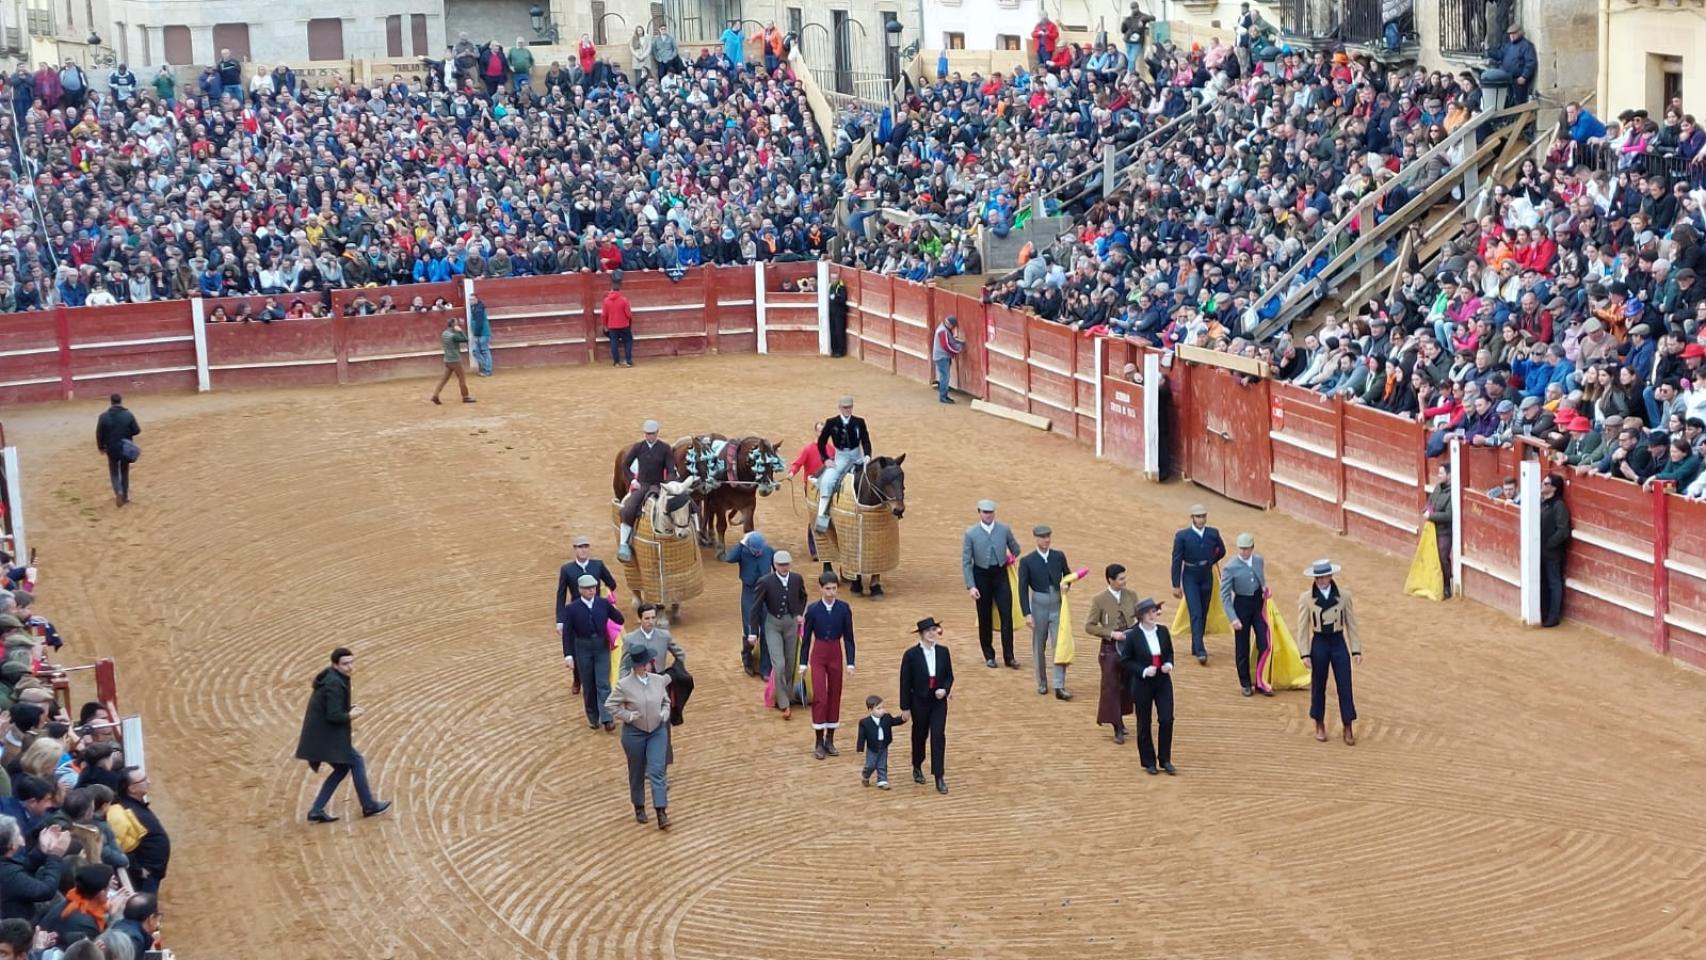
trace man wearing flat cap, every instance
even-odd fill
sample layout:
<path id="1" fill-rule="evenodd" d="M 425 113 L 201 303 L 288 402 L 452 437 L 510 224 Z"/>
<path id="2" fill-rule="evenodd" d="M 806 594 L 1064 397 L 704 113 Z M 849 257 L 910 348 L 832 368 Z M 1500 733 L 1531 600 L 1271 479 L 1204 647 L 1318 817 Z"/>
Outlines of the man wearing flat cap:
<path id="1" fill-rule="evenodd" d="M 592 576 L 613 594 L 617 588 L 617 583 L 613 575 L 603 562 L 590 556 L 590 538 L 584 535 L 577 535 L 572 539 L 573 558 L 560 568 L 559 579 L 555 596 L 555 620 L 560 638 L 564 630 L 564 617 L 567 606 L 578 594 L 578 581 L 583 576 Z M 577 669 L 574 681 L 574 692 L 579 693 L 583 680 Z"/>
<path id="2" fill-rule="evenodd" d="M 614 725 L 605 703 L 611 689 L 611 646 L 609 624 L 624 624 L 623 614 L 604 597 L 598 595 L 599 580 L 591 575 L 582 575 L 577 579 L 578 598 L 567 604 L 563 616 L 562 646 L 566 667 L 580 671 L 584 707 L 589 727 L 595 730 L 602 724 L 606 731 L 614 730 Z"/>
<path id="3" fill-rule="evenodd" d="M 818 454 L 826 463 L 826 468 L 819 474 L 819 495 L 816 529 L 823 532 L 829 528 L 828 510 L 830 499 L 840 485 L 843 475 L 855 466 L 868 462 L 872 455 L 873 447 L 865 420 L 853 414 L 854 399 L 850 396 L 842 396 L 838 405 L 838 416 L 825 420 L 816 442 Z"/>
<path id="4" fill-rule="evenodd" d="M 985 498 L 977 503 L 978 521 L 965 530 L 962 546 L 962 572 L 965 585 L 976 606 L 980 646 L 988 668 L 997 668 L 993 640 L 993 616 L 999 611 L 1004 662 L 1008 668 L 1019 669 L 1014 655 L 1012 600 L 1005 568 L 1009 554 L 1016 557 L 1020 554 L 1020 546 L 1008 525 L 995 519 L 996 503 Z"/>
<path id="5" fill-rule="evenodd" d="M 1245 531 L 1236 537 L 1236 554 L 1224 564 L 1221 573 L 1220 599 L 1235 636 L 1235 661 L 1242 695 L 1248 697 L 1258 688 L 1264 696 L 1272 696 L 1272 689 L 1264 678 L 1271 651 L 1269 629 L 1263 611 L 1268 594 L 1263 557 L 1256 552 L 1254 535 Z M 1250 657 L 1250 640 L 1253 633 L 1256 641 L 1257 666 L 1253 676 Z"/>
<path id="6" fill-rule="evenodd" d="M 917 622 L 915 631 L 919 636 L 919 643 L 907 649 L 902 657 L 900 671 L 900 699 L 903 721 L 912 723 L 912 770 L 914 783 L 925 784 L 922 768 L 926 739 L 930 745 L 931 770 L 938 793 L 948 793 L 945 777 L 945 726 L 949 697 L 955 680 L 949 649 L 939 643 L 943 633 L 942 625 L 930 616 Z"/>
<path id="7" fill-rule="evenodd" d="M 618 549 L 618 560 L 625 563 L 632 559 L 631 539 L 634 525 L 647 497 L 653 494 L 664 481 L 679 479 L 672 447 L 658 438 L 660 426 L 656 420 L 648 419 L 642 425 L 643 439 L 632 446 L 622 459 L 630 478 L 627 492 L 620 509 L 620 535 Z"/>
<path id="8" fill-rule="evenodd" d="M 1018 596 L 1021 612 L 1031 626 L 1034 670 L 1038 695 L 1047 695 L 1051 672 L 1056 699 L 1070 700 L 1072 696 L 1064 687 L 1066 665 L 1054 664 L 1051 671 L 1050 646 L 1059 641 L 1062 609 L 1069 583 L 1064 582 L 1070 571 L 1068 562 L 1062 551 L 1052 549 L 1052 529 L 1045 525 L 1039 525 L 1032 529 L 1037 548 L 1019 560 L 1017 571 Z"/>
<path id="9" fill-rule="evenodd" d="M 1183 598 L 1188 612 L 1192 639 L 1192 652 L 1200 664 L 1207 665 L 1208 659 L 1204 636 L 1216 565 L 1226 556 L 1226 549 L 1218 529 L 1207 525 L 1207 507 L 1197 503 L 1190 508 L 1190 525 L 1176 532 L 1173 543 L 1171 565 L 1171 583 L 1175 598 Z"/>
<path id="10" fill-rule="evenodd" d="M 800 666 L 800 619 L 805 613 L 807 602 L 804 578 L 791 570 L 791 553 L 777 550 L 773 557 L 774 569 L 758 582 L 746 622 L 762 627 L 762 636 L 770 657 L 774 705 L 782 712 L 784 720 L 790 720 L 794 686 L 803 670 Z M 758 643 L 759 635 L 752 634 L 747 637 L 748 644 Z"/>

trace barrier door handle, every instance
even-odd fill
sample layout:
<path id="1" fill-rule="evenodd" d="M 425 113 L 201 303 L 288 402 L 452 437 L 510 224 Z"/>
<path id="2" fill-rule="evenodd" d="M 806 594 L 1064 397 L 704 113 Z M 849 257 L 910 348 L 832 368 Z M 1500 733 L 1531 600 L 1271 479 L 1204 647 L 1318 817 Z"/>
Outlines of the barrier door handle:
<path id="1" fill-rule="evenodd" d="M 1230 432 L 1226 430 L 1221 430 L 1219 431 L 1213 431 L 1224 441 L 1230 442 L 1232 438 Z"/>

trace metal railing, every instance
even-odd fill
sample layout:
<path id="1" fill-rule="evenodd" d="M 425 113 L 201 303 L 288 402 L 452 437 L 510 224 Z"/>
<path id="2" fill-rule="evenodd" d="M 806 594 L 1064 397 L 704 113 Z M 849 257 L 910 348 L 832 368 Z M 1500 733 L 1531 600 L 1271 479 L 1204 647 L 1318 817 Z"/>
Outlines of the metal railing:
<path id="1" fill-rule="evenodd" d="M 1364 44 L 1377 42 L 1381 37 L 1383 25 L 1381 0 L 1346 0 L 1343 5 L 1340 24 L 1340 37 L 1344 42 Z"/>
<path id="2" fill-rule="evenodd" d="M 1280 15 L 1280 25 L 1283 31 L 1293 35 L 1312 36 L 1316 33 L 1315 20 L 1309 0 L 1282 0 Z"/>
<path id="3" fill-rule="evenodd" d="M 1489 48 L 1487 4 L 1484 0 L 1438 0 L 1438 21 L 1440 33 L 1440 52 L 1447 55 L 1484 55 Z"/>
<path id="4" fill-rule="evenodd" d="M 1248 308 L 1245 323 L 1255 323 L 1254 339 L 1263 340 L 1285 328 L 1304 311 L 1327 295 L 1334 279 L 1342 273 L 1346 255 L 1353 248 L 1366 247 L 1368 238 L 1393 231 L 1392 221 L 1407 222 L 1421 197 L 1412 200 L 1403 210 L 1376 223 L 1375 208 L 1396 186 L 1409 184 L 1428 163 L 1469 141 L 1469 146 L 1492 139 L 1494 132 L 1515 134 L 1517 128 L 1531 121 L 1540 104 L 1532 102 L 1495 111 L 1483 111 L 1359 199 Z M 1319 272 L 1302 280 L 1303 271 L 1330 250 L 1334 251 Z M 1256 322 L 1263 308 L 1278 299 L 1280 307 L 1270 319 Z M 1461 166 L 1448 171 L 1436 183 L 1448 183 L 1461 177 Z M 1344 244 L 1347 237 L 1356 237 L 1348 246 Z M 1473 157 L 1465 163 L 1481 162 Z"/>
<path id="5" fill-rule="evenodd" d="M 1063 210 L 1086 194 L 1093 179 L 1104 172 L 1104 164 L 1099 164 L 1044 193 L 1033 195 L 1031 203 L 1035 216 L 1045 216 L 1048 201 L 1056 201 Z M 1199 101 L 1184 113 L 1158 128 L 1150 131 L 1116 152 L 1113 163 L 1116 170 L 1123 171 L 1140 150 L 1151 144 L 1158 137 L 1169 136 L 1183 127 L 1185 121 L 1198 115 L 1210 105 Z M 1109 196 L 1116 189 L 1116 185 L 1102 184 L 1103 196 Z"/>

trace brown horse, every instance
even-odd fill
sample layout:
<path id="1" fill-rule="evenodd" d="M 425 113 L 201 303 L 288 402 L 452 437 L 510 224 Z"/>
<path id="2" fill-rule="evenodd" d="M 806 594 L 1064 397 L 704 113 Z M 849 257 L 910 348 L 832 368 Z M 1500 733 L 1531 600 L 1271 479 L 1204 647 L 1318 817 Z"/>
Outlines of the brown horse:
<path id="1" fill-rule="evenodd" d="M 787 466 L 776 452 L 777 444 L 757 435 L 730 438 L 717 434 L 703 434 L 681 440 L 674 445 L 675 464 L 682 476 L 697 479 L 703 521 L 701 545 L 724 548 L 730 523 L 738 520 L 746 534 L 754 529 L 757 497 L 770 495 L 777 488 Z"/>
<path id="2" fill-rule="evenodd" d="M 853 488 L 859 505 L 867 507 L 887 506 L 897 520 L 904 517 L 905 509 L 905 481 L 903 465 L 906 453 L 897 457 L 877 456 L 854 471 Z M 880 580 L 880 574 L 871 574 L 869 595 L 874 598 L 882 597 L 884 593 Z M 863 576 L 853 576 L 851 587 L 854 594 L 864 594 Z M 815 529 L 808 527 L 807 535 L 816 556 Z M 833 564 L 824 560 L 822 569 L 833 573 Z"/>

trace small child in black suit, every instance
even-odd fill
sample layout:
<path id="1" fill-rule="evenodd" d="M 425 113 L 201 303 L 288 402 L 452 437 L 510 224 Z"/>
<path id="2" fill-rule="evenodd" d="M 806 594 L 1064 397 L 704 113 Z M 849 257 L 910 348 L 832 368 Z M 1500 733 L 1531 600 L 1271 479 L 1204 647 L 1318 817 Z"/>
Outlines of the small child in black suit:
<path id="1" fill-rule="evenodd" d="M 893 740 L 892 730 L 907 721 L 890 715 L 883 705 L 883 697 L 870 695 L 866 702 L 871 714 L 860 721 L 856 742 L 856 750 L 865 753 L 865 762 L 861 777 L 861 785 L 869 786 L 872 773 L 876 772 L 878 789 L 885 790 L 890 788 L 887 776 L 888 751 Z"/>

